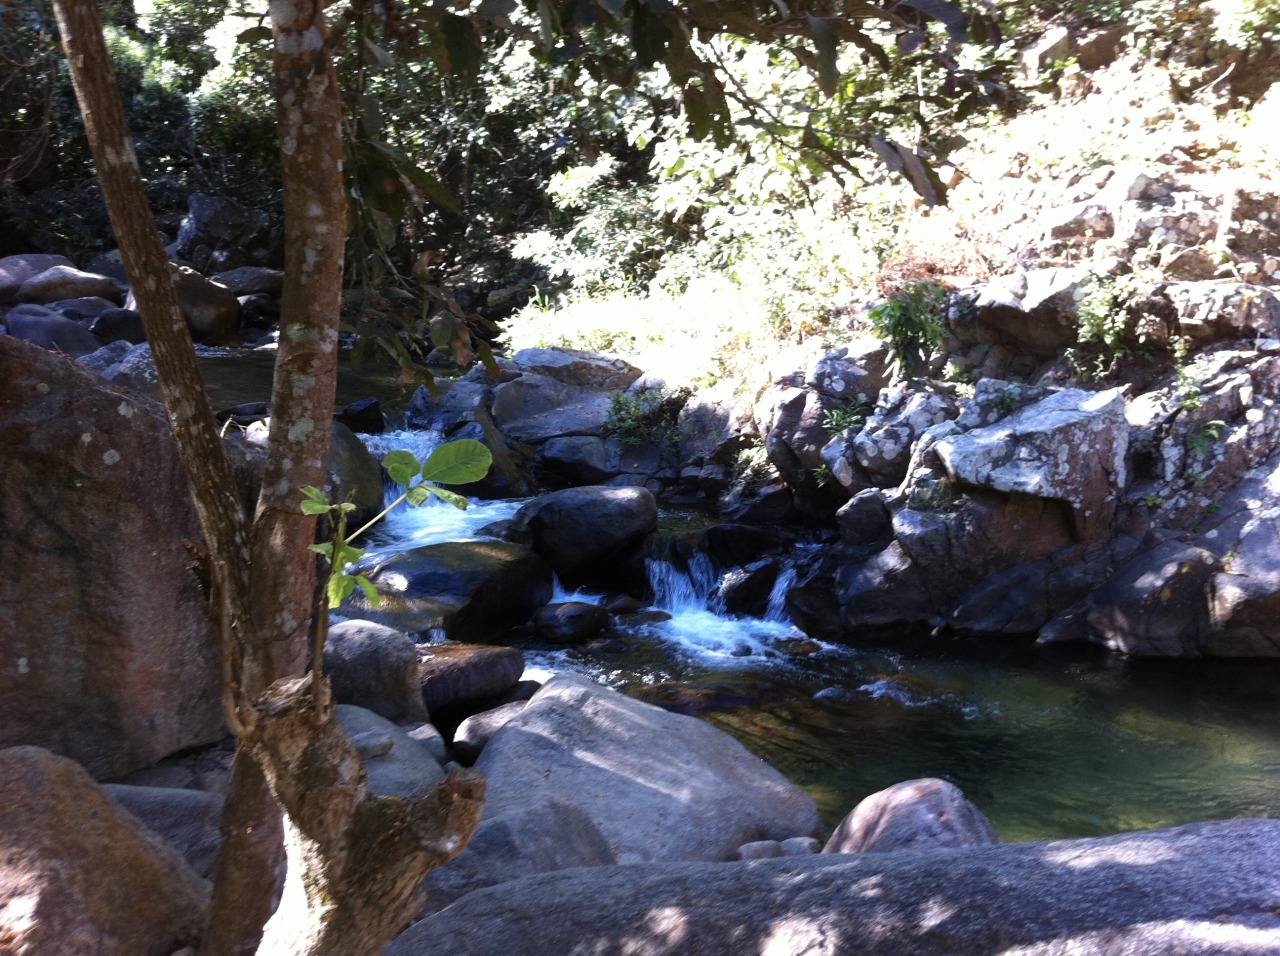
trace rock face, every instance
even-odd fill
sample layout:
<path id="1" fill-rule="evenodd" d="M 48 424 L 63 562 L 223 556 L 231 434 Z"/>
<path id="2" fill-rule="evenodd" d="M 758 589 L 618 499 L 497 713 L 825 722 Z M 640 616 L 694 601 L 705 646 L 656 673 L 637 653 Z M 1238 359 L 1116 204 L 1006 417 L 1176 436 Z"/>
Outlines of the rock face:
<path id="1" fill-rule="evenodd" d="M 188 498 L 186 480 L 161 407 L 117 391 L 67 359 L 0 335 L 0 528 L 0 561 L 7 570 L 0 585 L 0 669 L 0 747 L 31 743 L 77 759 L 99 777 L 116 776 L 153 763 L 174 751 L 221 739 L 224 730 L 219 694 L 221 678 L 215 639 L 182 537 L 199 540 L 198 525 Z"/>
<path id="2" fill-rule="evenodd" d="M 509 690 L 519 681 L 524 669 L 523 655 L 518 649 L 494 646 L 446 644 L 424 648 L 419 669 L 424 703 L 432 713 L 454 709 L 492 698 Z"/>
<path id="3" fill-rule="evenodd" d="M 525 623 L 536 609 L 546 603 L 552 592 L 551 569 L 539 556 L 517 544 L 495 541 L 468 541 L 428 545 L 398 554 L 379 562 L 367 575 L 382 595 L 381 606 L 374 608 L 359 592 L 342 604 L 342 613 L 379 622 L 412 635 L 425 635 L 434 629 L 442 629 L 447 638 L 466 641 L 494 639 L 512 627 Z"/>
<path id="4" fill-rule="evenodd" d="M 1109 529 L 1120 491 L 1125 486 L 1125 459 L 1128 433 L 1123 397 L 1118 389 L 1098 393 L 1066 388 L 987 427 L 980 427 L 939 440 L 936 451 L 952 477 L 961 482 L 998 491 L 1061 500 L 1070 507 L 1076 532 L 1081 539 L 1096 537 Z"/>
<path id="5" fill-rule="evenodd" d="M 954 785 L 942 780 L 927 778 L 900 783 L 863 799 L 837 827 L 823 849 L 823 853 L 881 853 L 989 845 L 999 842 L 989 821 Z"/>
<path id="6" fill-rule="evenodd" d="M 814 835 L 820 823 L 812 800 L 731 738 L 703 722 L 638 702 L 579 677 L 559 676 L 549 682 L 490 738 L 475 764 L 487 777 L 486 806 L 478 835 L 456 860 L 429 875 L 426 884 L 435 908 L 472 889 L 532 873 L 567 867 L 675 859 L 732 860 L 743 843 Z M 537 832 L 550 821 L 557 829 Z"/>
<path id="7" fill-rule="evenodd" d="M 371 711 L 356 706 L 340 704 L 335 709 L 335 719 L 350 739 L 362 759 L 371 790 L 380 795 L 415 799 L 426 795 L 444 779 L 445 773 L 431 754 L 429 748 L 413 738 L 410 733 Z"/>
<path id="8" fill-rule="evenodd" d="M 1045 956 L 1067 953 L 1122 953 L 1128 956 L 1258 956 L 1276 951 L 1280 934 L 1280 820 L 1229 820 L 1112 837 L 884 854 L 802 856 L 734 863 L 660 863 L 546 874 L 479 891 L 404 931 L 389 947 L 386 956 L 420 956 L 443 952 L 539 956 L 549 953 L 577 956 L 630 953 L 658 956 L 775 954 L 898 956 L 953 956 L 970 953 L 1010 953 Z"/>
<path id="9" fill-rule="evenodd" d="M 99 789 L 85 771 L 74 762 L 35 747 L 15 747 L 0 752 L 0 776 L 4 781 L 4 798 L 0 804 L 0 912 L 0 938 L 5 952 L 78 956 L 167 956 L 183 946 L 195 943 L 203 924 L 208 885 L 171 848 Z"/>
<path id="10" fill-rule="evenodd" d="M 224 801 L 222 795 L 200 790 L 169 787 L 105 784 L 102 790 L 119 803 L 149 829 L 162 837 L 201 877 L 212 878 L 221 839 L 219 825 Z"/>

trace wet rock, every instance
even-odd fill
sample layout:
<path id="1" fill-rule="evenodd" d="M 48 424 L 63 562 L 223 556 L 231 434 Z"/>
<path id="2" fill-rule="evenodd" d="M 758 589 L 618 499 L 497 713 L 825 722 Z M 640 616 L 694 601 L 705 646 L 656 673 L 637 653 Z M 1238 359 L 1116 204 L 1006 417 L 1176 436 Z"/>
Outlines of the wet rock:
<path id="1" fill-rule="evenodd" d="M 1230 820 L 1109 837 L 886 854 L 828 855 L 732 863 L 655 863 L 543 875 L 482 890 L 409 928 L 389 946 L 386 956 L 416 956 L 441 952 L 505 953 L 509 956 L 635 952 L 650 955 L 781 953 L 939 956 L 1016 951 L 1027 956 L 1114 950 L 1133 956 L 1217 956 L 1267 952 L 1280 932 L 1280 821 Z"/>
<path id="2" fill-rule="evenodd" d="M 540 447 L 537 467 L 545 483 L 574 486 L 597 484 L 618 473 L 611 465 L 610 456 L 603 439 L 595 436 L 571 436 L 551 439 Z"/>
<path id="3" fill-rule="evenodd" d="M 335 421 L 333 425 L 326 475 L 326 491 L 331 501 L 348 501 L 356 505 L 356 509 L 348 514 L 348 529 L 358 528 L 378 514 L 384 506 L 384 489 L 380 465 L 364 444 L 345 424 Z"/>
<path id="4" fill-rule="evenodd" d="M 35 747 L 14 747 L 0 752 L 0 774 L 5 781 L 5 799 L 0 802 L 0 857 L 7 861 L 0 885 L 0 938 L 13 953 L 56 953 L 71 956 L 164 956 L 185 945 L 195 943 L 202 929 L 209 887 L 174 850 L 104 793 L 78 764 Z"/>
<path id="5" fill-rule="evenodd" d="M 822 853 L 882 853 L 989 845 L 999 842 L 989 820 L 952 784 L 934 777 L 900 783 L 865 798 L 839 824 L 823 849 Z"/>
<path id="6" fill-rule="evenodd" d="M 341 614 L 379 622 L 419 637 L 439 628 L 451 640 L 495 639 L 513 627 L 526 622 L 552 595 L 552 572 L 546 561 L 520 545 L 495 541 L 466 541 L 428 545 L 381 559 L 366 574 L 381 594 L 381 605 L 373 608 L 358 590 L 342 606 Z"/>
<path id="7" fill-rule="evenodd" d="M 500 695 L 516 686 L 524 669 L 523 655 L 518 649 L 485 645 L 445 644 L 423 648 L 420 669 L 423 699 L 430 712 L 453 710 Z"/>
<path id="8" fill-rule="evenodd" d="M 645 537 L 657 528 L 657 505 L 652 493 L 643 488 L 586 487 L 563 490 L 542 496 L 519 509 L 515 521 L 531 533 L 534 551 L 543 556 L 567 588 L 596 587 L 607 590 L 618 584 L 618 567 L 640 556 L 640 547 Z"/>
<path id="9" fill-rule="evenodd" d="M 358 620 L 347 620 L 330 625 L 324 650 L 324 669 L 331 682 L 334 699 L 340 703 L 360 706 L 396 723 L 428 721 L 428 713 L 423 703 L 417 645 L 404 633 L 373 622 Z"/>
<path id="10" fill-rule="evenodd" d="M 609 626 L 611 619 L 609 612 L 599 605 L 582 602 L 572 601 L 548 605 L 535 613 L 533 619 L 536 634 L 542 640 L 556 644 L 578 644 L 595 638 Z"/>
<path id="11" fill-rule="evenodd" d="M 773 587 L 778 578 L 779 570 L 777 562 L 773 560 L 764 560 L 731 570 L 724 575 L 717 590 L 719 600 L 727 614 L 763 618 L 768 607 Z"/>
<path id="12" fill-rule="evenodd" d="M 347 405 L 335 414 L 335 421 L 356 433 L 371 434 L 381 434 L 385 429 L 385 422 L 378 397 L 367 397 Z"/>

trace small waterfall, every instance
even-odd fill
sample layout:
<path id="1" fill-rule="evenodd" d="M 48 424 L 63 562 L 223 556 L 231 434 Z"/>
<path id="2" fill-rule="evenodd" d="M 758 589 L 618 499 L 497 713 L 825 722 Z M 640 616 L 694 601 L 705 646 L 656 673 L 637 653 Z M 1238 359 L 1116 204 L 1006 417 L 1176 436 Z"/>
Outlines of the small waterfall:
<path id="1" fill-rule="evenodd" d="M 710 559 L 703 553 L 695 552 L 688 559 L 687 568 L 683 570 L 675 563 L 665 558 L 649 558 L 646 562 L 650 583 L 654 593 L 653 606 L 674 614 L 690 611 L 708 609 L 719 586 L 719 577 Z"/>
<path id="2" fill-rule="evenodd" d="M 786 606 L 786 594 L 795 584 L 798 578 L 798 572 L 793 564 L 787 563 L 780 569 L 770 594 L 769 601 L 763 619 L 770 622 L 789 623 L 789 617 Z"/>

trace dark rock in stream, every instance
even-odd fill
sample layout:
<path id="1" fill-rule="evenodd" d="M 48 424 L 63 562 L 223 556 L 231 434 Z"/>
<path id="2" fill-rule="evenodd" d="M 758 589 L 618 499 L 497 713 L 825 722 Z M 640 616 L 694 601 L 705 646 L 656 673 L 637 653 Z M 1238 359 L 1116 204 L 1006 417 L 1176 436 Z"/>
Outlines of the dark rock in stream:
<path id="1" fill-rule="evenodd" d="M 611 616 L 607 610 L 599 605 L 578 601 L 571 601 L 546 606 L 535 613 L 533 620 L 536 633 L 539 638 L 554 644 L 578 644 L 596 637 L 610 624 Z"/>
<path id="2" fill-rule="evenodd" d="M 517 544 L 496 541 L 470 541 L 433 544 L 403 552 L 381 560 L 367 574 L 382 595 L 381 605 L 373 608 L 359 591 L 342 604 L 340 614 L 373 620 L 413 635 L 424 636 L 439 628 L 452 640 L 474 641 L 495 640 L 513 627 L 523 624 L 552 596 L 552 570 L 541 557 Z"/>

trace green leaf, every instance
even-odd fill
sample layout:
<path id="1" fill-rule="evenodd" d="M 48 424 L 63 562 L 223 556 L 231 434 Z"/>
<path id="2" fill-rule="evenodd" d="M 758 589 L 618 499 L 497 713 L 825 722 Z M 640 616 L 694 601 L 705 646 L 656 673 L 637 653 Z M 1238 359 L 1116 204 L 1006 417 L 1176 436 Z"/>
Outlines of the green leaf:
<path id="1" fill-rule="evenodd" d="M 358 563 L 365 553 L 363 548 L 358 548 L 344 544 L 338 551 L 337 558 L 334 563 L 336 567 L 340 569 Z"/>
<path id="2" fill-rule="evenodd" d="M 308 550 L 324 556 L 327 558 L 332 554 L 333 546 L 329 541 L 324 543 L 309 545 Z"/>
<path id="3" fill-rule="evenodd" d="M 330 503 L 325 493 L 321 490 L 313 486 L 304 486 L 301 490 L 306 497 L 312 500 L 322 504 L 328 507 Z"/>
<path id="4" fill-rule="evenodd" d="M 397 484 L 408 487 L 412 481 L 422 470 L 422 465 L 409 451 L 397 450 L 388 453 L 382 461 L 382 465 L 389 475 Z"/>
<path id="5" fill-rule="evenodd" d="M 317 502 L 309 499 L 304 499 L 301 503 L 301 510 L 306 515 L 319 515 L 327 513 L 330 509 L 330 504 Z"/>
<path id="6" fill-rule="evenodd" d="M 431 485 L 419 484 L 409 489 L 406 500 L 410 506 L 417 507 L 425 503 L 431 496 Z"/>
<path id="7" fill-rule="evenodd" d="M 381 596 L 369 579 L 363 575 L 355 575 L 355 581 L 363 592 L 368 602 L 374 607 L 379 607 L 381 604 Z"/>
<path id="8" fill-rule="evenodd" d="M 349 502 L 344 502 L 337 506 L 342 513 L 350 513 L 356 509 L 356 504 Z"/>
<path id="9" fill-rule="evenodd" d="M 353 592 L 355 585 L 355 580 L 353 576 L 345 573 L 336 573 L 330 577 L 327 589 L 330 609 L 336 608 Z"/>
<path id="10" fill-rule="evenodd" d="M 442 488 L 434 486 L 422 486 L 429 488 L 431 494 L 438 496 L 441 500 L 452 505 L 460 510 L 466 510 L 468 503 L 468 499 L 464 496 L 455 492 Z"/>
<path id="11" fill-rule="evenodd" d="M 443 484 L 460 485 L 478 481 L 486 475 L 492 463 L 492 456 L 488 448 L 481 442 L 471 439 L 461 439 L 437 447 L 422 465 L 421 472 L 424 480 Z"/>

